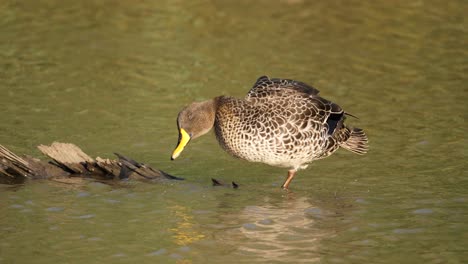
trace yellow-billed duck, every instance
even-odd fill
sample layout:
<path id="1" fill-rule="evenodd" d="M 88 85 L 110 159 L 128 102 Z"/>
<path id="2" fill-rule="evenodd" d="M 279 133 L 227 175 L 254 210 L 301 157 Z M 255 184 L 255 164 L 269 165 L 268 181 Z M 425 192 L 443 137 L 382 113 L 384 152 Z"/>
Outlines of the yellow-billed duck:
<path id="1" fill-rule="evenodd" d="M 281 188 L 287 189 L 297 170 L 306 168 L 312 161 L 327 157 L 341 147 L 357 154 L 364 154 L 368 151 L 367 137 L 362 129 L 349 127 L 343 123 L 347 114 L 338 105 L 319 96 L 318 90 L 304 83 L 287 79 L 269 78 L 263 75 L 256 82 L 245 98 L 241 99 L 224 96 L 220 96 L 207 101 L 193 103 L 184 108 L 179 114 L 177 120 L 179 132 L 179 140 L 176 148 L 173 152 L 171 159 L 176 159 L 190 140 L 205 134 L 213 127 L 219 144 L 229 153 L 235 157 L 254 162 L 260 162 L 279 167 L 284 167 L 289 169 L 287 177 Z"/>

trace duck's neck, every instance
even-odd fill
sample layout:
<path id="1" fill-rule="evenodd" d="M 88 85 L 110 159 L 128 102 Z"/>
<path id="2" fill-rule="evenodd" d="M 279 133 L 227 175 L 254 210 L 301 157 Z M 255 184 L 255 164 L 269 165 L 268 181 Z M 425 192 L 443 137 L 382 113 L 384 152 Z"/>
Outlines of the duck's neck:
<path id="1" fill-rule="evenodd" d="M 213 125 L 215 120 L 216 111 L 217 107 L 217 98 L 216 98 L 200 102 L 200 107 L 205 114 L 209 124 L 210 124 L 210 128 L 214 126 Z"/>
<path id="2" fill-rule="evenodd" d="M 201 122 L 197 125 L 199 125 L 199 129 L 198 133 L 195 133 L 193 138 L 195 138 L 205 134 L 210 131 L 213 126 L 214 126 L 217 107 L 217 98 L 215 98 L 210 100 L 194 103 L 197 112 L 201 113 L 202 117 L 199 121 Z"/>

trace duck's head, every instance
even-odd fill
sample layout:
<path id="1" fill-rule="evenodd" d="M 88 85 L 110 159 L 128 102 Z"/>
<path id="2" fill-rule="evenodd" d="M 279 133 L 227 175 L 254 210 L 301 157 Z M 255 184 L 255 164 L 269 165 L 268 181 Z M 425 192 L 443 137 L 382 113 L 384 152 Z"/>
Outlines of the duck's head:
<path id="1" fill-rule="evenodd" d="M 171 161 L 177 158 L 191 139 L 193 139 L 205 134 L 212 128 L 214 124 L 215 114 L 215 109 L 214 100 L 208 100 L 210 101 L 199 102 L 195 102 L 189 105 L 182 110 L 178 115 L 177 122 L 179 133 L 179 137 L 178 141 L 177 146 L 173 152 L 171 157 Z"/>

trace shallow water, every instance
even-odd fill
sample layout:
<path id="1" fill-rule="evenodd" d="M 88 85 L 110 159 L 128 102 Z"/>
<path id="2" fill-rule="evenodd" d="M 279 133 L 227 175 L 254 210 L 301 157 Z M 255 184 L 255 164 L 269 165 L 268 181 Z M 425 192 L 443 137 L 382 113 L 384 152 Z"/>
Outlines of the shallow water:
<path id="1" fill-rule="evenodd" d="M 239 1 L 235 2 L 187 1 L 86 1 L 54 1 L 26 2 L 6 1 L 0 2 L 0 81 L 0 143 L 17 152 L 41 157 L 35 146 L 56 140 L 75 143 L 91 155 L 111 157 L 113 152 L 119 152 L 186 179 L 182 182 L 151 183 L 129 182 L 115 188 L 85 179 L 75 186 L 39 180 L 15 187 L 0 186 L 0 263 L 257 263 L 314 263 L 460 263 L 468 258 L 468 196 L 466 134 L 468 52 L 466 48 L 468 28 L 464 12 L 468 7 L 465 1 L 381 1 L 375 2 Z M 233 159 L 221 150 L 212 134 L 192 141 L 178 160 L 171 162 L 169 157 L 177 139 L 175 119 L 180 108 L 194 100 L 204 100 L 220 94 L 243 97 L 257 77 L 264 74 L 304 81 L 318 88 L 323 96 L 336 102 L 360 119 L 347 119 L 350 124 L 363 128 L 369 134 L 371 151 L 363 158 L 343 150 L 297 174 L 288 193 L 278 189 L 287 173 L 282 169 Z M 210 178 L 240 183 L 239 190 L 210 186 Z"/>

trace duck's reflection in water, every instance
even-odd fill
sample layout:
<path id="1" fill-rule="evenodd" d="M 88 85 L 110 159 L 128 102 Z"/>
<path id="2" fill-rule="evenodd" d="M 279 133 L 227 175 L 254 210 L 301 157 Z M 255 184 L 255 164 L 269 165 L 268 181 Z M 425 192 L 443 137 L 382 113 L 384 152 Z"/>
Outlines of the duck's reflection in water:
<path id="1" fill-rule="evenodd" d="M 332 235 L 334 231 L 320 229 L 317 225 L 317 221 L 323 218 L 326 213 L 320 208 L 310 203 L 308 199 L 304 197 L 297 198 L 292 194 L 288 194 L 284 199 L 273 201 L 267 197 L 261 205 L 247 206 L 237 215 L 226 215 L 226 220 L 232 226 L 236 226 L 223 234 L 224 238 L 231 242 L 236 244 L 236 252 L 242 260 L 242 255 L 247 256 L 251 259 L 253 257 L 269 262 L 271 261 L 290 262 L 298 263 L 299 262 L 314 262 L 319 260 L 318 246 L 321 239 Z"/>

